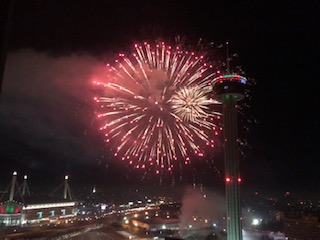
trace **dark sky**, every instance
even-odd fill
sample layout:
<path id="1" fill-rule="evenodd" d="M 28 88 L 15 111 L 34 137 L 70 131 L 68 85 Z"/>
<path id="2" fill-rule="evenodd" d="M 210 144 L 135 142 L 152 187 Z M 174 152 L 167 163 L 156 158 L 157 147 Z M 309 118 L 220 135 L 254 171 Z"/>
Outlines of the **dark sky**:
<path id="1" fill-rule="evenodd" d="M 319 80 L 318 73 L 320 29 L 319 24 L 320 1 L 166 1 L 131 1 L 127 0 L 107 1 L 58 1 L 15 0 L 10 24 L 7 61 L 0 101 L 0 158 L 1 162 L 0 177 L 2 182 L 9 182 L 12 170 L 30 174 L 30 181 L 40 180 L 47 184 L 57 184 L 65 173 L 70 173 L 75 182 L 112 186 L 116 184 L 125 185 L 134 183 L 148 185 L 148 181 L 160 182 L 152 177 L 142 181 L 140 174 L 132 171 L 112 159 L 93 123 L 92 89 L 88 85 L 91 78 L 103 75 L 104 61 L 112 55 L 129 47 L 134 41 L 160 38 L 172 40 L 178 35 L 191 39 L 203 38 L 219 44 L 229 41 L 231 51 L 239 54 L 238 61 L 249 77 L 255 80 L 249 114 L 257 120 L 258 124 L 250 125 L 250 132 L 246 135 L 252 148 L 245 150 L 247 157 L 240 161 L 243 178 L 243 188 L 273 191 L 296 190 L 310 192 L 318 190 L 319 175 L 317 165 L 320 158 L 319 123 Z M 221 183 L 221 178 L 212 176 L 212 180 L 207 177 L 188 177 L 187 182 L 197 181 L 212 185 Z M 218 168 L 223 167 L 221 156 L 215 160 Z"/>

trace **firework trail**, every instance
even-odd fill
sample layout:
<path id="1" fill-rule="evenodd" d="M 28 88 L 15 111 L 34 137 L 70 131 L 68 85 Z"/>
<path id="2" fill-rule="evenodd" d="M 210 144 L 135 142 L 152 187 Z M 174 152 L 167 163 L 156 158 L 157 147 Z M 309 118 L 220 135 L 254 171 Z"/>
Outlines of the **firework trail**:
<path id="1" fill-rule="evenodd" d="M 108 64 L 108 77 L 102 81 L 93 82 L 102 90 L 101 96 L 94 98 L 99 105 L 98 116 L 101 125 L 101 129 L 105 134 L 105 143 L 112 142 L 115 147 L 113 154 L 137 168 L 148 168 L 153 167 L 157 173 L 164 170 L 171 171 L 177 163 L 189 164 L 191 159 L 195 157 L 203 157 L 205 148 L 215 146 L 214 136 L 222 129 L 216 124 L 221 115 L 219 111 L 215 111 L 219 103 L 210 97 L 211 91 L 211 82 L 217 72 L 213 66 L 206 62 L 204 56 L 198 55 L 193 52 L 182 50 L 180 46 L 172 47 L 162 42 L 151 45 L 146 42 L 142 44 L 135 44 L 133 54 L 128 57 L 123 54 L 119 54 L 119 59 L 112 65 Z"/>

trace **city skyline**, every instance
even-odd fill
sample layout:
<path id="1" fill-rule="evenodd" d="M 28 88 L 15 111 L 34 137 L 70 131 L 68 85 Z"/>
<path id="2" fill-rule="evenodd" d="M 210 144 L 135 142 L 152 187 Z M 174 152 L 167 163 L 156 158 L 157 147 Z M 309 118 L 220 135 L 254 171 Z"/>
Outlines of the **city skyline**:
<path id="1" fill-rule="evenodd" d="M 95 125 L 90 123 L 93 119 L 93 93 L 87 83 L 93 73 L 103 75 L 105 60 L 111 59 L 113 55 L 128 48 L 136 40 L 162 38 L 173 39 L 178 35 L 193 39 L 203 38 L 221 45 L 229 40 L 231 51 L 239 54 L 236 62 L 240 64 L 248 77 L 255 79 L 256 83 L 252 88 L 252 99 L 250 103 L 250 113 L 258 123 L 251 125 L 247 137 L 251 148 L 245 150 L 246 156 L 239 162 L 244 189 L 304 191 L 310 192 L 319 190 L 316 162 L 319 157 L 318 146 L 319 122 L 317 90 L 319 86 L 316 75 L 317 55 L 317 8 L 320 4 L 313 0 L 307 4 L 298 1 L 269 4 L 265 3 L 228 3 L 216 2 L 211 9 L 207 0 L 196 4 L 165 1 L 149 3 L 145 1 L 131 3 L 124 1 L 107 1 L 103 3 L 50 2 L 16 1 L 12 20 L 6 69 L 2 86 L 0 109 L 1 118 L 0 149 L 2 167 L 0 171 L 1 179 L 10 179 L 13 171 L 30 176 L 48 183 L 44 176 L 58 182 L 67 174 L 76 181 L 103 182 L 110 187 L 115 181 L 124 186 L 152 183 L 160 184 L 156 175 L 141 179 L 140 172 L 129 168 L 111 156 L 111 151 L 105 145 Z M 221 184 L 224 169 L 222 149 L 217 149 L 214 161 L 219 175 L 213 168 L 208 171 L 206 163 L 195 163 L 195 169 L 184 170 L 182 183 L 194 183 L 213 186 Z M 179 175 L 174 183 L 179 185 Z M 166 182 L 172 182 L 169 175 Z"/>

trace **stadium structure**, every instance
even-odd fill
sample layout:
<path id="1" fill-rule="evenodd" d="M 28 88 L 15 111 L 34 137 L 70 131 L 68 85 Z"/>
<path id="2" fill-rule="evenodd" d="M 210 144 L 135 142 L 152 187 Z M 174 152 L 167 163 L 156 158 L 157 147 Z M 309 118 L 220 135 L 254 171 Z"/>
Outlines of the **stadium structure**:
<path id="1" fill-rule="evenodd" d="M 76 201 L 72 200 L 70 189 L 68 182 L 68 176 L 65 176 L 64 182 L 54 192 L 64 186 L 63 196 L 59 198 L 51 196 L 31 196 L 27 183 L 27 175 L 24 175 L 23 183 L 20 187 L 17 181 L 17 172 L 13 172 L 12 179 L 9 185 L 0 198 L 0 227 L 21 226 L 32 224 L 42 224 L 63 221 L 74 217 L 76 213 L 75 209 Z"/>

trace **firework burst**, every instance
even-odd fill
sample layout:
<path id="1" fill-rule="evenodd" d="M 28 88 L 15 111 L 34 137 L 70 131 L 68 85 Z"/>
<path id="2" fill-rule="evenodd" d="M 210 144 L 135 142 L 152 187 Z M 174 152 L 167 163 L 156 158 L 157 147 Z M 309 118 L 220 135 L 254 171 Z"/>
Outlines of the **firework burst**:
<path id="1" fill-rule="evenodd" d="M 215 68 L 205 60 L 204 56 L 198 55 L 193 52 L 183 50 L 178 46 L 173 48 L 162 42 L 151 45 L 146 42 L 142 44 L 135 44 L 133 54 L 127 57 L 123 54 L 119 54 L 119 58 L 112 65 L 108 64 L 108 77 L 102 81 L 94 81 L 103 91 L 100 97 L 94 98 L 99 105 L 98 116 L 101 125 L 101 129 L 105 134 L 105 141 L 115 147 L 113 154 L 137 168 L 148 168 L 153 167 L 157 173 L 163 170 L 171 171 L 177 163 L 189 164 L 191 159 L 195 157 L 203 157 L 205 148 L 215 146 L 214 135 L 218 135 L 220 128 L 216 123 L 221 114 L 214 109 L 218 103 L 210 97 L 211 91 L 211 82 L 217 72 Z"/>

